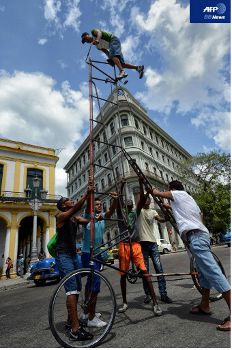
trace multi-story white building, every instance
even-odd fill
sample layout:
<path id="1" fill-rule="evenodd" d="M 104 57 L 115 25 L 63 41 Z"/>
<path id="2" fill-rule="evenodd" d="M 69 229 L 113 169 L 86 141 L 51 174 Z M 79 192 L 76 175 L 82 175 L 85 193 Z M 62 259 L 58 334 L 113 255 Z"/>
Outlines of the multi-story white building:
<path id="1" fill-rule="evenodd" d="M 126 195 L 136 203 L 138 198 L 138 177 L 130 166 L 117 145 L 122 146 L 136 162 L 151 183 L 161 190 L 167 188 L 168 182 L 179 178 L 179 172 L 180 162 L 192 156 L 153 121 L 149 117 L 146 111 L 134 97 L 124 87 L 113 91 L 96 119 L 103 124 L 97 123 L 93 130 L 94 146 L 94 177 L 96 192 L 101 192 L 100 196 L 103 201 L 103 207 L 108 209 L 110 200 L 109 196 L 101 193 L 107 193 L 115 189 L 115 180 L 111 170 L 113 167 L 116 179 L 123 176 L 127 179 Z M 67 185 L 68 196 L 75 199 L 79 198 L 86 191 L 89 172 L 89 136 L 82 144 L 64 168 L 68 174 Z M 170 231 L 170 227 L 165 224 L 159 225 L 160 237 L 172 242 L 174 241 L 178 247 L 184 245 L 175 233 Z M 108 223 L 108 228 L 105 233 L 104 240 L 113 239 L 117 232 L 117 225 Z M 193 191 L 197 184 L 189 182 L 185 185 L 187 191 Z M 105 140 L 113 146 L 107 146 L 104 142 Z"/>

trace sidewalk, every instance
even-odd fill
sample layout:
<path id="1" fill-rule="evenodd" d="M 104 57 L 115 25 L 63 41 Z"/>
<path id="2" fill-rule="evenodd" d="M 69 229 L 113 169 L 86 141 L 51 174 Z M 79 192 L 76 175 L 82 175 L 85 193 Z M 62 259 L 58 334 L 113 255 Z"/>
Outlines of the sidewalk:
<path id="1" fill-rule="evenodd" d="M 18 276 L 17 277 L 9 279 L 0 279 L 0 292 L 3 291 L 10 289 L 14 289 L 20 286 L 21 286 L 31 283 L 24 278 L 22 278 Z"/>

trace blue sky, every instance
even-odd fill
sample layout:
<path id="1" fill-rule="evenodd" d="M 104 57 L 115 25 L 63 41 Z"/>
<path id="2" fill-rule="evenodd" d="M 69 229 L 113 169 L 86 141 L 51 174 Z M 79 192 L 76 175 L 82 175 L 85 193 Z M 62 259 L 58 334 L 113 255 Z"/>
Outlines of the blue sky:
<path id="1" fill-rule="evenodd" d="M 150 117 L 157 123 L 191 154 L 216 149 L 230 151 L 230 24 L 189 24 L 189 0 L 64 0 L 0 0 L 0 136 L 29 143 L 56 148 L 62 148 L 56 174 L 57 193 L 65 193 L 66 177 L 62 168 L 88 133 L 88 71 L 84 61 L 89 47 L 80 43 L 80 34 L 95 27 L 109 30 L 121 39 L 124 57 L 128 63 L 145 64 L 145 74 L 143 79 L 139 80 L 136 71 L 129 71 L 129 81 L 127 88 L 147 110 Z M 105 84 L 99 84 L 99 92 L 105 97 L 109 92 L 109 87 Z M 93 47 L 91 54 L 94 59 L 104 59 L 104 55 Z"/>

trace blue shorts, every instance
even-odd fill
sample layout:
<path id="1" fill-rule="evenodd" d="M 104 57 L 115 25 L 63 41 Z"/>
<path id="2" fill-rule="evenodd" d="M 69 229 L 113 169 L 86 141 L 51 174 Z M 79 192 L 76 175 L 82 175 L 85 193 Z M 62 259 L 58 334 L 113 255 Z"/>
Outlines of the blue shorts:
<path id="1" fill-rule="evenodd" d="M 94 277 L 93 285 L 91 287 L 90 283 L 90 279 L 88 277 L 86 285 L 85 287 L 87 291 L 90 291 L 96 294 L 98 294 L 100 291 L 100 278 L 97 276 Z M 83 252 L 82 255 L 81 254 L 83 268 L 90 268 L 90 264 L 89 266 L 90 260 L 90 253 Z M 95 262 L 94 260 L 94 270 L 100 271 L 100 267 L 101 265 L 99 262 Z"/>
<path id="2" fill-rule="evenodd" d="M 208 234 L 204 232 L 199 230 L 193 234 L 188 238 L 188 247 L 191 253 L 195 258 L 197 267 L 199 271 L 199 282 L 201 287 L 209 289 L 214 288 L 219 292 L 222 293 L 230 290 L 230 286 L 226 278 L 222 273 L 220 268 L 216 262 L 211 252 L 210 245 L 210 239 Z"/>
<path id="3" fill-rule="evenodd" d="M 60 272 L 60 274 L 61 278 L 65 277 L 69 273 L 82 267 L 80 263 L 80 261 L 78 257 L 78 254 L 73 254 L 57 252 L 56 259 L 56 263 Z M 81 290 L 81 281 L 80 277 L 74 277 L 70 279 L 64 284 L 66 295 L 77 294 L 79 294 Z"/>
<path id="4" fill-rule="evenodd" d="M 123 64 L 125 63 L 123 55 L 121 49 L 121 45 L 120 41 L 117 37 L 113 36 L 109 44 L 109 51 L 110 57 L 113 56 L 114 56 L 118 57 L 121 63 Z"/>

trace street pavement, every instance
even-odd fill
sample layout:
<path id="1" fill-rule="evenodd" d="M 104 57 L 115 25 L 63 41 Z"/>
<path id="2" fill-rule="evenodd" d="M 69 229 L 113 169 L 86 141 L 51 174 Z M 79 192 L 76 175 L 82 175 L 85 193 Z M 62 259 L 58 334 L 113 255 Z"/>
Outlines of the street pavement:
<path id="1" fill-rule="evenodd" d="M 188 276 L 183 279 L 171 277 L 166 277 L 168 294 L 173 300 L 173 304 L 160 303 L 164 315 L 160 317 L 154 317 L 150 305 L 143 305 L 143 294 L 142 281 L 138 280 L 135 284 L 128 284 L 128 298 L 129 308 L 125 314 L 117 314 L 112 330 L 104 342 L 100 347 L 107 348 L 122 348 L 126 347 L 143 348 L 170 348 L 174 347 L 185 348 L 230 348 L 230 332 L 218 332 L 215 327 L 229 314 L 224 299 L 211 304 L 213 313 L 211 316 L 191 315 L 188 310 L 199 302 L 199 293 L 193 286 L 192 280 Z M 52 335 L 48 323 L 48 307 L 49 301 L 56 284 L 50 283 L 43 287 L 36 287 L 33 283 L 18 279 L 13 282 L 0 280 L 0 347 L 35 348 L 53 348 L 60 347 Z M 189 262 L 186 251 L 161 256 L 162 262 L 165 272 L 189 272 Z M 121 296 L 119 284 L 119 274 L 111 269 L 107 268 L 102 272 L 110 281 L 115 291 L 117 304 L 121 306 Z M 212 249 L 219 256 L 230 280 L 230 249 L 226 246 L 219 246 Z M 154 279 L 154 284 L 159 300 L 158 286 Z"/>

